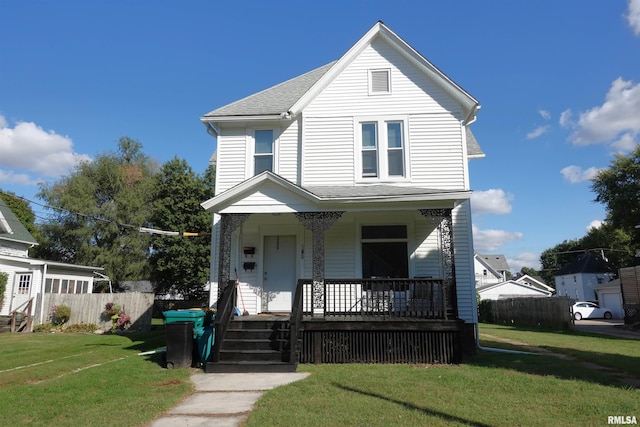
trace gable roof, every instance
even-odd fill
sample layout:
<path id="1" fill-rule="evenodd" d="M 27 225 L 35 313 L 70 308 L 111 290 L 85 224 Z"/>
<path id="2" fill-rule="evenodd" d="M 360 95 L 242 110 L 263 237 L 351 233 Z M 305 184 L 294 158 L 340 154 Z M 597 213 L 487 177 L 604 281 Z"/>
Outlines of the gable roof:
<path id="1" fill-rule="evenodd" d="M 5 240 L 22 243 L 30 245 L 36 245 L 37 241 L 33 237 L 0 197 L 0 240 Z"/>
<path id="2" fill-rule="evenodd" d="M 554 289 L 546 284 L 542 278 L 538 276 L 532 276 L 525 274 L 515 279 L 516 282 L 525 283 L 543 290 L 552 291 L 553 293 Z"/>
<path id="3" fill-rule="evenodd" d="M 266 197 L 286 195 L 289 202 L 295 199 L 297 205 L 307 211 L 329 206 L 339 206 L 346 211 L 353 203 L 386 203 L 392 205 L 402 202 L 420 202 L 431 201 L 453 206 L 456 202 L 470 198 L 470 191 L 465 191 L 433 189 L 387 185 L 349 186 L 316 186 L 302 187 L 272 172 L 267 170 L 242 182 L 201 204 L 204 209 L 219 212 L 235 205 L 234 213 L 251 213 L 264 206 L 264 197 L 259 202 L 259 206 L 254 206 L 245 200 L 251 195 L 260 192 Z M 292 212 L 297 210 L 296 206 L 283 204 L 279 206 L 280 212 Z M 270 203 L 270 212 L 276 212 L 278 208 Z"/>
<path id="4" fill-rule="evenodd" d="M 507 281 L 479 286 L 475 289 L 480 293 L 484 293 L 489 290 L 503 287 L 511 290 L 518 289 L 525 289 L 531 292 L 539 293 L 539 294 L 544 296 L 548 296 L 552 295 L 552 291 L 547 290 L 536 287 L 526 283 L 519 282 L 512 280 L 507 280 Z M 524 294 L 519 294 L 511 292 L 511 293 L 503 295 L 510 295 L 515 296 Z"/>
<path id="5" fill-rule="evenodd" d="M 273 119 L 285 118 L 299 113 L 334 79 L 377 37 L 381 37 L 425 74 L 448 94 L 454 98 L 462 106 L 465 116 L 465 125 L 473 122 L 476 114 L 480 107 L 479 102 L 447 76 L 379 20 L 369 31 L 338 60 L 260 92 L 214 110 L 204 115 L 201 119 L 205 124 L 217 121 L 229 121 L 254 118 Z"/>
<path id="6" fill-rule="evenodd" d="M 571 262 L 566 264 L 553 275 L 555 276 L 559 276 L 575 274 L 602 274 L 609 273 L 616 274 L 617 272 L 616 268 L 610 263 L 598 255 L 588 252 L 578 256 Z"/>
<path id="7" fill-rule="evenodd" d="M 499 254 L 493 255 L 482 255 L 476 252 L 475 257 L 478 261 L 487 266 L 496 272 L 509 271 L 509 266 L 504 255 Z"/>

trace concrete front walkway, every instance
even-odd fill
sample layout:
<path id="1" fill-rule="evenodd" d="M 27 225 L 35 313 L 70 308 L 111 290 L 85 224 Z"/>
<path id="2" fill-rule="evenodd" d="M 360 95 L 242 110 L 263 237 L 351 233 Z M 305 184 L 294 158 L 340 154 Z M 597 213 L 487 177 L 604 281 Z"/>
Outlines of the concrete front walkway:
<path id="1" fill-rule="evenodd" d="M 234 427 L 242 425 L 248 417 L 256 401 L 262 397 L 263 391 L 306 378 L 310 373 L 216 373 L 212 374 L 198 373 L 191 376 L 191 380 L 194 384 L 196 392 L 176 407 L 170 410 L 166 414 L 149 424 L 150 427 L 190 427 L 201 426 Z"/>

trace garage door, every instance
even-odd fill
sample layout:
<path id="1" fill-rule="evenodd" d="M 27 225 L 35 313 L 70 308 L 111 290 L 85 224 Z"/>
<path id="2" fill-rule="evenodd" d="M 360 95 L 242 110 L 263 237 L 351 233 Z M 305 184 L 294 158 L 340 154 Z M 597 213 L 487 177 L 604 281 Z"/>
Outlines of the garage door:
<path id="1" fill-rule="evenodd" d="M 614 318 L 620 319 L 624 318 L 622 306 L 622 299 L 620 293 L 600 293 L 601 298 L 600 305 L 607 308 L 611 310 Z"/>

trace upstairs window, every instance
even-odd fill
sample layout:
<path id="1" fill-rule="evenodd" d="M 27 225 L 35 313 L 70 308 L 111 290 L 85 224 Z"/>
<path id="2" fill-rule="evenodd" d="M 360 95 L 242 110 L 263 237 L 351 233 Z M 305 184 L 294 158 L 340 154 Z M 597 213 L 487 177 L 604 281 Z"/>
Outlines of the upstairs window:
<path id="1" fill-rule="evenodd" d="M 403 120 L 369 120 L 360 122 L 360 156 L 361 166 L 360 170 L 361 178 L 365 180 L 374 178 L 391 180 L 407 177 L 406 169 L 407 155 L 404 124 Z"/>
<path id="2" fill-rule="evenodd" d="M 390 70 L 388 69 L 379 69 L 375 70 L 369 70 L 369 93 L 372 95 L 383 94 L 387 94 L 391 93 Z"/>
<path id="3" fill-rule="evenodd" d="M 273 171 L 274 153 L 274 130 L 255 130 L 254 137 L 254 176 L 266 170 Z"/>
<path id="4" fill-rule="evenodd" d="M 366 122 L 361 124 L 362 132 L 362 177 L 378 177 L 378 149 L 377 122 Z"/>

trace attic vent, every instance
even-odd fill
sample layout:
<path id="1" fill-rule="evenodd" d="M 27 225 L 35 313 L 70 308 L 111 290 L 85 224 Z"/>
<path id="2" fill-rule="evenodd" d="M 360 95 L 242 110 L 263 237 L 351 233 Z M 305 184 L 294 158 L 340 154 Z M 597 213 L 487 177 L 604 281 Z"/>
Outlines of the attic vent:
<path id="1" fill-rule="evenodd" d="M 377 94 L 390 93 L 390 70 L 386 69 L 382 70 L 370 70 L 370 93 Z"/>

